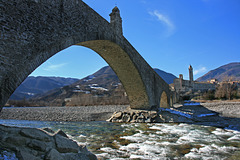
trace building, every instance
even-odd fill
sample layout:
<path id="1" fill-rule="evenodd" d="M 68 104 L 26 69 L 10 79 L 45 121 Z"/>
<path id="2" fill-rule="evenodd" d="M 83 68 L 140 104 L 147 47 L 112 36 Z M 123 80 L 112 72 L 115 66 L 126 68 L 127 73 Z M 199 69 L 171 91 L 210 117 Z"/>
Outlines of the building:
<path id="1" fill-rule="evenodd" d="M 200 82 L 194 81 L 193 76 L 193 69 L 191 65 L 190 65 L 188 69 L 189 69 L 189 80 L 184 80 L 182 74 L 179 74 L 179 78 L 174 79 L 173 85 L 172 83 L 171 86 L 174 91 L 175 91 L 178 96 L 177 97 L 178 100 L 176 101 L 182 100 L 180 99 L 184 98 L 182 97 L 188 95 L 186 96 L 194 97 L 195 94 L 196 96 L 196 93 L 203 93 L 210 90 L 214 90 L 216 89 L 216 85 L 212 83 L 206 82 Z"/>

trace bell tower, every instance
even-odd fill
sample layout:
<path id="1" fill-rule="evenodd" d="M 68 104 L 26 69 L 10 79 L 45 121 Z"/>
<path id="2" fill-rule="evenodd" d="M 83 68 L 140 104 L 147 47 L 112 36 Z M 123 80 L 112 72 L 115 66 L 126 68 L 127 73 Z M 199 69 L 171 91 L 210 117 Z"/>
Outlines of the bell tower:
<path id="1" fill-rule="evenodd" d="M 190 82 L 193 82 L 193 69 L 191 65 L 189 67 L 189 78 Z"/>
<path id="2" fill-rule="evenodd" d="M 120 11 L 117 6 L 112 9 L 112 13 L 109 14 L 110 18 L 110 24 L 111 26 L 114 30 L 116 34 L 121 35 L 123 34 L 122 27 L 122 18 L 120 16 Z"/>

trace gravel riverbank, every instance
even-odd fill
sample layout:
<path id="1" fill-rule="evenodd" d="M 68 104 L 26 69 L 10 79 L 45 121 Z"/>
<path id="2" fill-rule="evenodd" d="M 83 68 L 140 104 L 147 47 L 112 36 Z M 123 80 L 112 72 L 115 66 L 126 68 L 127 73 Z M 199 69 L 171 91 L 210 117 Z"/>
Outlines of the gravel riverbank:
<path id="1" fill-rule="evenodd" d="M 1 112 L 0 113 L 0 119 L 12 119 L 27 120 L 48 121 L 104 121 L 112 116 L 113 113 L 117 111 L 125 110 L 128 106 L 116 105 L 112 105 L 110 106 L 93 106 L 71 107 L 19 107 L 15 108 L 13 107 L 7 108 L 3 108 Z"/>
<path id="2" fill-rule="evenodd" d="M 212 103 L 201 103 L 201 105 L 209 109 L 210 110 L 220 113 L 220 116 L 227 117 L 236 118 L 240 118 L 240 102 L 214 102 Z"/>
<path id="3" fill-rule="evenodd" d="M 92 106 L 70 107 L 22 107 L 12 108 L 14 107 L 7 108 L 3 108 L 1 112 L 0 113 L 0 119 L 12 119 L 27 120 L 50 121 L 104 121 L 111 117 L 113 113 L 117 111 L 121 111 L 125 110 L 128 106 L 118 105 L 111 105 L 107 106 Z M 240 102 L 213 102 L 209 103 L 201 103 L 201 105 L 207 108 L 216 112 L 220 113 L 220 116 L 234 118 L 240 118 Z"/>

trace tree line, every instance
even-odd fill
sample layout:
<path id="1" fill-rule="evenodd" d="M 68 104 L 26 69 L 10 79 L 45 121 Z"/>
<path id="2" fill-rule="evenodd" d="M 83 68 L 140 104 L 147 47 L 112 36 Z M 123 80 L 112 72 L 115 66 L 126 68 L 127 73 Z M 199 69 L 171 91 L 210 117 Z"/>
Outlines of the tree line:
<path id="1" fill-rule="evenodd" d="M 203 94 L 201 98 L 201 99 L 208 100 L 213 100 L 217 99 L 222 100 L 226 100 L 239 99 L 240 97 L 240 92 L 239 83 L 229 82 L 222 82 L 218 84 L 215 91 L 213 90 L 208 91 Z"/>

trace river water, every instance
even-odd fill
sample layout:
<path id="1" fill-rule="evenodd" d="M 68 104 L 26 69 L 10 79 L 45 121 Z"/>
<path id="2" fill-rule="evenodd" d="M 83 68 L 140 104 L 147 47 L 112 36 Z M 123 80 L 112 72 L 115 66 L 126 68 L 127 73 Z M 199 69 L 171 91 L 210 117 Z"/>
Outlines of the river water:
<path id="1" fill-rule="evenodd" d="M 48 127 L 55 131 L 59 129 L 63 130 L 71 138 L 75 140 L 80 144 L 85 144 L 91 152 L 97 155 L 98 159 L 145 159 L 149 160 L 179 159 L 199 159 L 208 160 L 236 159 L 240 159 L 240 131 L 227 130 L 213 127 L 184 124 L 182 123 L 178 124 L 156 123 L 141 124 L 139 123 L 134 124 L 101 122 L 55 122 L 37 121 L 15 120 L 0 120 L 0 124 L 12 126 L 41 128 Z"/>

